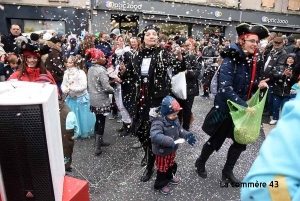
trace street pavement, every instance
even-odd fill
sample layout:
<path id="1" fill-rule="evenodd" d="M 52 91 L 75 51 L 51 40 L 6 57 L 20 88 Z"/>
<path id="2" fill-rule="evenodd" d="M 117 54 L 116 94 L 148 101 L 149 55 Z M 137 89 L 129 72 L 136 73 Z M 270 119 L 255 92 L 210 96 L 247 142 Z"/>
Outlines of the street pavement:
<path id="1" fill-rule="evenodd" d="M 68 174 L 73 177 L 85 180 L 89 183 L 90 197 L 92 201 L 140 201 L 144 200 L 151 201 L 188 201 L 235 201 L 240 200 L 240 188 L 232 187 L 220 187 L 221 172 L 226 160 L 227 151 L 232 142 L 231 140 L 227 139 L 220 150 L 212 154 L 208 161 L 206 166 L 209 176 L 205 179 L 201 178 L 196 174 L 194 164 L 201 151 L 203 145 L 209 137 L 201 129 L 205 116 L 209 111 L 213 104 L 213 98 L 207 100 L 197 96 L 194 101 L 193 111 L 195 118 L 191 130 L 195 135 L 197 139 L 196 145 L 193 147 L 186 143 L 181 145 L 178 150 L 176 158 L 178 165 L 177 177 L 181 178 L 181 183 L 176 186 L 172 186 L 172 194 L 166 196 L 153 189 L 155 173 L 150 181 L 144 183 L 140 182 L 139 178 L 145 169 L 140 166 L 140 162 L 143 157 L 143 153 L 142 149 L 135 149 L 129 148 L 138 140 L 134 137 L 119 137 L 116 129 L 122 125 L 115 120 L 107 120 L 106 125 L 104 139 L 112 144 L 111 146 L 103 148 L 103 153 L 97 157 L 93 156 L 94 146 L 94 138 L 76 140 L 73 155 L 73 172 Z M 267 127 L 256 142 L 247 146 L 247 150 L 243 152 L 235 167 L 234 172 L 239 179 L 243 179 L 249 170 L 258 153 L 260 147 L 265 138 L 265 134 L 269 133 L 272 127 Z M 264 116 L 263 123 L 268 123 L 269 119 Z"/>

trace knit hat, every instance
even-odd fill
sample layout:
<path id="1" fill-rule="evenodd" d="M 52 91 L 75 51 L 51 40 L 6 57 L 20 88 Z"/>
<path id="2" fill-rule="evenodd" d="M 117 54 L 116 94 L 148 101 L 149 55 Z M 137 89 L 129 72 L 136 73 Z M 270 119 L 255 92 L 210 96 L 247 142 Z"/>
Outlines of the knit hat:
<path id="1" fill-rule="evenodd" d="M 295 38 L 292 36 L 288 36 L 287 38 L 289 43 L 294 43 L 295 42 Z"/>
<path id="2" fill-rule="evenodd" d="M 149 24 L 151 25 L 147 25 L 138 35 L 138 37 L 142 38 L 141 39 L 141 43 L 143 43 L 145 34 L 148 30 L 155 30 L 157 32 L 157 36 L 159 34 L 160 28 L 157 26 L 153 24 Z"/>
<path id="3" fill-rule="evenodd" d="M 112 35 L 116 35 L 116 36 L 120 35 L 120 29 L 113 29 L 111 33 L 109 34 Z"/>
<path id="4" fill-rule="evenodd" d="M 55 37 L 52 37 L 49 41 L 53 42 L 54 44 L 57 43 L 61 42 L 61 41 L 57 36 L 53 36 Z"/>
<path id="5" fill-rule="evenodd" d="M 40 37 L 39 34 L 35 33 L 31 33 L 30 38 L 32 41 L 37 41 L 39 38 Z"/>
<path id="6" fill-rule="evenodd" d="M 176 99 L 171 96 L 166 96 L 163 100 L 161 106 L 161 114 L 164 116 L 166 116 L 174 113 L 181 110 L 182 109 Z"/>
<path id="7" fill-rule="evenodd" d="M 187 41 L 187 39 L 182 37 L 177 40 L 176 41 L 177 44 L 181 46 L 182 45 Z"/>

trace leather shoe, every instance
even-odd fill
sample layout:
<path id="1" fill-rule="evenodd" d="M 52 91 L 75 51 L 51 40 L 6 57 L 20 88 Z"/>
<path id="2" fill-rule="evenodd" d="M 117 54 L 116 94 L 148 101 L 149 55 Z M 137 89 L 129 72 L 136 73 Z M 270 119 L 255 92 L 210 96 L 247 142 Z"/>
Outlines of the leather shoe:
<path id="1" fill-rule="evenodd" d="M 153 167 L 146 167 L 146 168 L 143 174 L 140 179 L 141 182 L 145 182 L 149 181 L 153 173 Z"/>

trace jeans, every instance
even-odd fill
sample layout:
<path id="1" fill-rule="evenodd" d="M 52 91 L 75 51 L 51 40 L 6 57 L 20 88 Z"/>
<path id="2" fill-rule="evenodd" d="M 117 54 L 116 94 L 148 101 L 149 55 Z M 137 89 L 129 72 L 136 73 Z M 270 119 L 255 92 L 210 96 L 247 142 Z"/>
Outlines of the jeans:
<path id="1" fill-rule="evenodd" d="M 289 100 L 289 97 L 285 97 L 279 96 L 273 94 L 273 120 L 278 120 L 279 118 L 279 110 L 283 108 L 284 104 Z"/>

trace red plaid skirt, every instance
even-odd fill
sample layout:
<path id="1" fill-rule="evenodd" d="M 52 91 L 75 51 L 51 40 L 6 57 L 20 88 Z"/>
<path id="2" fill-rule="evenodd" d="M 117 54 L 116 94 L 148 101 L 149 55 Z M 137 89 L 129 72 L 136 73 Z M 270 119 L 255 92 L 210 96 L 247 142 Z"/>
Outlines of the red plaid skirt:
<path id="1" fill-rule="evenodd" d="M 166 156 L 157 156 L 156 154 L 155 158 L 156 156 L 156 169 L 161 172 L 167 172 L 168 169 L 173 166 L 175 157 L 176 156 L 176 152 L 175 152 L 171 154 Z"/>

